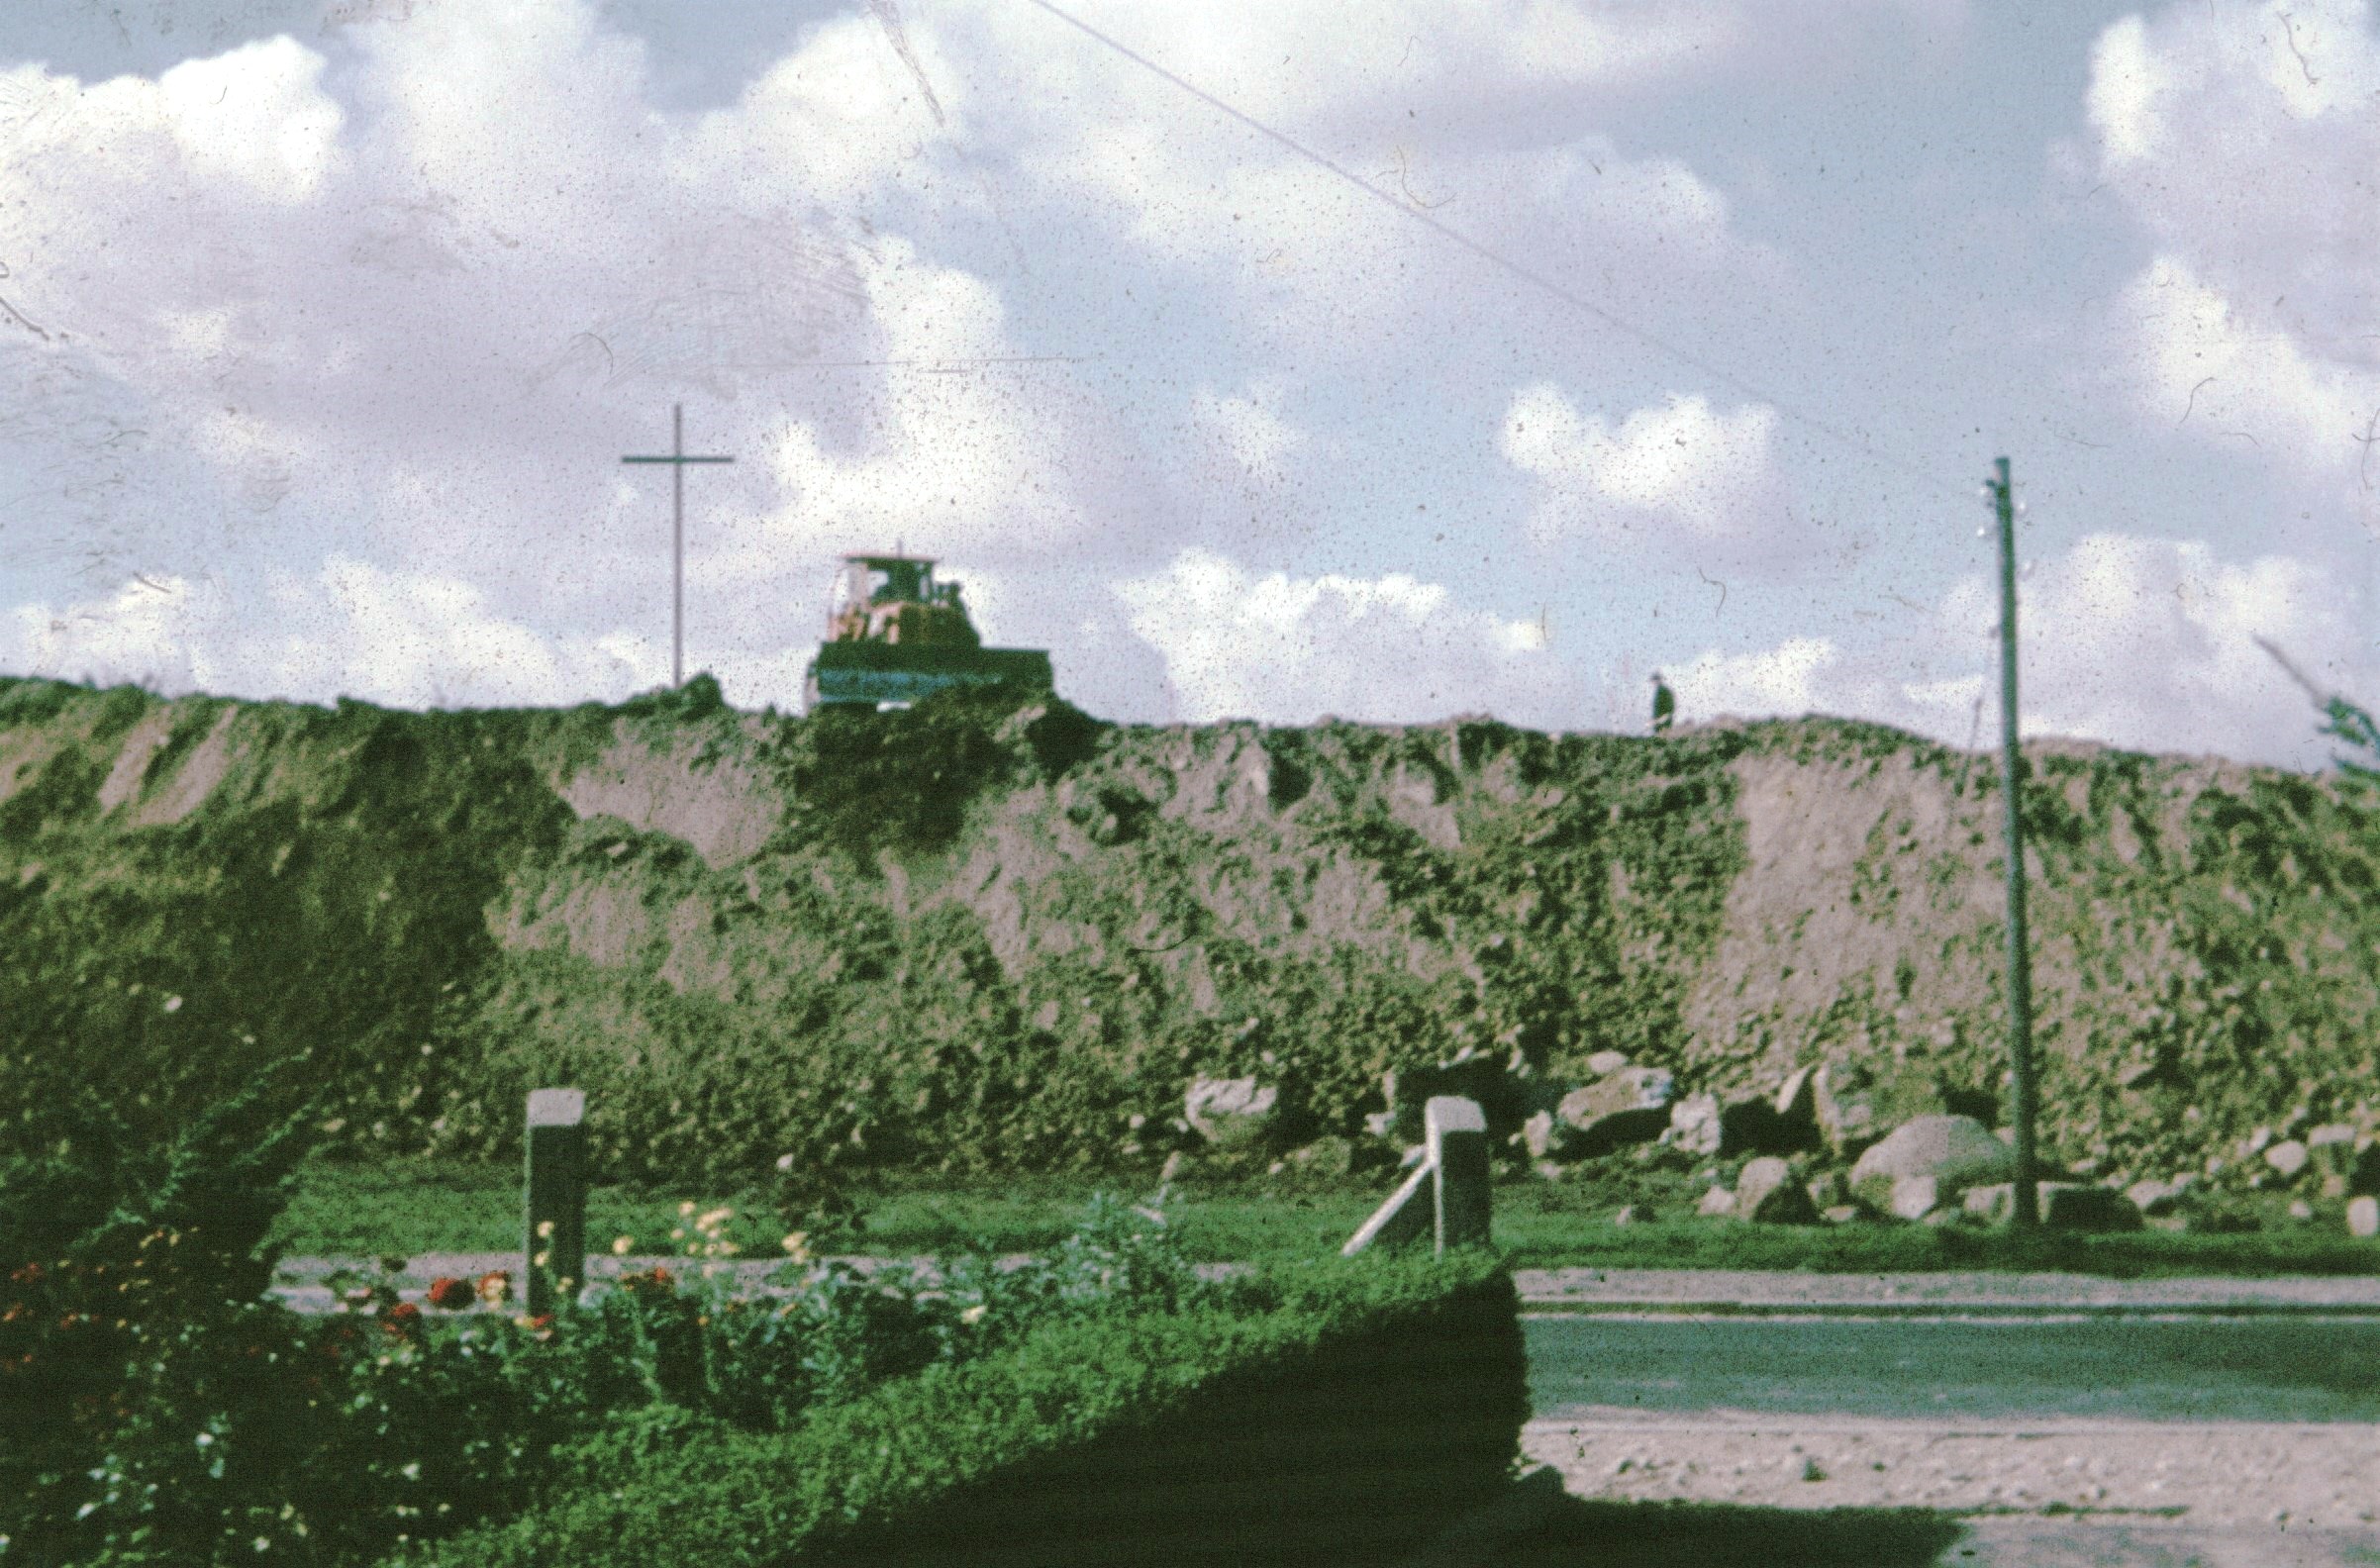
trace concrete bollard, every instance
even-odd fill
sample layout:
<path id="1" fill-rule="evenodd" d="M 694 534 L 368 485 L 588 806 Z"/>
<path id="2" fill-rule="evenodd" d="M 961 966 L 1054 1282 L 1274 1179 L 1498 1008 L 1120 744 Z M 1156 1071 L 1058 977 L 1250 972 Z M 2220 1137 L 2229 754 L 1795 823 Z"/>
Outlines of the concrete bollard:
<path id="1" fill-rule="evenodd" d="M 1482 1108 L 1473 1100 L 1449 1096 L 1433 1097 L 1425 1106 L 1426 1163 L 1435 1173 L 1436 1250 L 1441 1254 L 1453 1246 L 1488 1244 L 1491 1225 L 1490 1166 L 1486 1120 Z"/>
<path id="2" fill-rule="evenodd" d="M 533 1316 L 552 1312 L 557 1305 L 574 1302 L 585 1280 L 585 1204 L 587 1184 L 587 1149 L 583 1090 L 553 1088 L 534 1090 L 528 1096 L 525 1146 L 526 1311 Z"/>
<path id="3" fill-rule="evenodd" d="M 1375 1245 L 1394 1247 L 1430 1234 L 1438 1254 L 1456 1246 L 1490 1242 L 1490 1163 L 1484 1112 L 1474 1100 L 1452 1096 L 1431 1097 L 1424 1109 L 1426 1142 L 1422 1159 L 1399 1188 L 1342 1247 L 1342 1255 L 1351 1257 Z"/>

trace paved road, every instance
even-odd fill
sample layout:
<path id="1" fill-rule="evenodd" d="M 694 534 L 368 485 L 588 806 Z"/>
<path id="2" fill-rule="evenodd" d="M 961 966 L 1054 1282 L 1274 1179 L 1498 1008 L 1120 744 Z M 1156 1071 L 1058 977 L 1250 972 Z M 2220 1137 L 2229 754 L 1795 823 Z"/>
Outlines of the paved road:
<path id="1" fill-rule="evenodd" d="M 1875 1315 L 1944 1315 L 2202 1313 L 2234 1316 L 2304 1314 L 2380 1316 L 2380 1277 L 2341 1276 L 2259 1279 L 2186 1278 L 2120 1280 L 2067 1273 L 1974 1273 L 1831 1274 L 1778 1271 L 1570 1268 L 1515 1271 L 1516 1284 L 1525 1302 L 1536 1308 L 1618 1309 L 1753 1316 L 1829 1311 Z"/>
<path id="2" fill-rule="evenodd" d="M 2367 1316 L 2221 1316 L 2203 1312 L 2060 1313 L 2036 1300 L 2019 1314 L 1862 1317 L 1841 1310 L 1695 1315 L 1668 1305 L 1607 1305 L 1594 1315 L 1532 1313 L 1525 1319 L 1535 1415 L 1524 1434 L 1524 1454 L 1558 1471 L 1571 1500 L 1553 1524 L 1498 1561 L 1506 1568 L 1627 1563 L 1633 1568 L 1806 1564 L 2074 1568 L 2341 1568 L 2380 1560 L 2380 1320 Z"/>
<path id="3" fill-rule="evenodd" d="M 1526 1321 L 1534 1410 L 1541 1418 L 1586 1411 L 1793 1413 L 1841 1417 L 1987 1420 L 2050 1417 L 2212 1421 L 2380 1422 L 2380 1320 L 2309 1318 L 1958 1318 L 1931 1319 L 1593 1317 L 1532 1314 Z"/>

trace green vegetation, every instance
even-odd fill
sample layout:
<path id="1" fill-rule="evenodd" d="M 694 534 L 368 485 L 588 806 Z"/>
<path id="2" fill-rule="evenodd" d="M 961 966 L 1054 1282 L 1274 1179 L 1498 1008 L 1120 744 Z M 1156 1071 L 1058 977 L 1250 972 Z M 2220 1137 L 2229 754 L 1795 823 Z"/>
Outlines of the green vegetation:
<path id="1" fill-rule="evenodd" d="M 1498 1187 L 1495 1229 L 1498 1248 L 1513 1267 L 1765 1269 L 1846 1273 L 2052 1270 L 2113 1278 L 2380 1274 L 2380 1241 L 2347 1238 L 2335 1225 L 2293 1225 L 2275 1210 L 2257 1230 L 2084 1235 L 1875 1224 L 1779 1227 L 1677 1217 L 1620 1226 L 1609 1223 L 1617 1204 L 1600 1191 L 1531 1180 Z M 275 1244 L 294 1254 L 359 1257 L 511 1250 L 521 1245 L 518 1171 L 446 1162 L 393 1162 L 386 1166 L 312 1165 L 302 1170 Z M 887 1258 L 980 1250 L 997 1255 L 1044 1252 L 1063 1243 L 1099 1184 L 1082 1177 L 1024 1176 L 1004 1183 L 889 1182 L 853 1192 L 845 1225 L 811 1235 L 813 1248 Z M 1203 1183 L 1173 1188 L 1164 1206 L 1183 1253 L 1200 1261 L 1287 1265 L 1333 1254 L 1387 1193 L 1387 1176 L 1376 1182 L 1269 1191 L 1262 1183 Z M 723 1232 L 746 1256 L 774 1256 L 786 1222 L 772 1214 L 765 1193 L 631 1191 L 597 1187 L 590 1202 L 589 1235 L 599 1246 L 618 1234 L 635 1238 L 639 1252 L 673 1253 L 681 1201 L 737 1211 Z"/>
<path id="2" fill-rule="evenodd" d="M 1388 1559 L 1490 1496 L 1504 1481 L 1528 1399 L 1511 1284 L 1491 1257 L 1315 1264 L 1223 1291 L 1213 1305 L 1057 1324 L 1022 1340 L 1009 1353 L 896 1382 L 777 1433 L 744 1432 L 672 1415 L 633 1417 L 563 1455 L 573 1483 L 550 1503 L 506 1525 L 472 1532 L 407 1560 L 489 1568 L 562 1560 L 597 1567 L 669 1559 L 717 1563 L 942 1561 L 963 1543 L 996 1542 L 1019 1559 L 1058 1565 L 1147 1557 L 1279 1563 Z"/>
<path id="3" fill-rule="evenodd" d="M 63 1092 L 96 1088 L 133 1137 L 158 1138 L 270 1064 L 306 1053 L 321 1139 L 352 1160 L 511 1161 L 527 1088 L 583 1086 L 598 1166 L 645 1190 L 738 1194 L 790 1172 L 772 1204 L 830 1223 L 853 1191 L 901 1179 L 963 1186 L 1031 1172 L 1150 1186 L 1168 1155 L 1200 1146 L 1181 1117 L 1194 1078 L 1254 1075 L 1279 1090 L 1285 1115 L 1253 1170 L 1288 1145 L 1343 1136 L 1361 1178 L 1395 1152 L 1365 1131 L 1383 1081 L 1468 1053 L 1557 1086 L 1603 1049 L 1675 1070 L 1685 1090 L 1753 1093 L 1821 1061 L 1872 1068 L 1888 1111 L 1906 1084 L 1989 1101 L 2000 1076 L 1997 782 L 1974 758 L 1880 727 L 1820 721 L 1684 731 L 1661 740 L 1533 734 L 1479 719 L 1417 727 L 1110 727 L 1054 702 L 955 690 L 897 715 L 740 715 L 705 680 L 614 708 L 427 714 L 241 703 L 0 679 L 0 1120 L 14 1129 Z M 2367 1045 L 2380 1017 L 2380 801 L 2364 781 L 2051 745 L 2036 747 L 2026 802 L 2037 832 L 2035 994 L 2048 1158 L 2110 1179 L 2187 1173 L 2231 1199 L 2260 1171 L 2240 1141 L 2333 1123 L 2380 1133 L 2380 1087 Z"/>
<path id="4" fill-rule="evenodd" d="M 1492 1357 L 1500 1378 L 1469 1379 L 1464 1396 L 1494 1426 L 1454 1424 L 1402 1444 L 1435 1466 L 1455 1452 L 1480 1481 L 1508 1455 L 1525 1400 L 1510 1284 L 1493 1260 L 1292 1268 L 1275 1277 L 1203 1282 L 1161 1212 L 1099 1196 L 1042 1258 L 1009 1269 L 980 1251 L 947 1258 L 932 1274 L 898 1268 L 868 1274 L 795 1254 L 758 1297 L 644 1269 L 592 1302 L 532 1318 L 506 1317 L 507 1278 L 434 1280 L 425 1307 L 400 1299 L 386 1277 L 333 1276 L 339 1310 L 306 1318 L 267 1300 L 275 1211 L 311 1128 L 280 1073 L 191 1120 L 170 1146 L 127 1146 L 82 1102 L 58 1108 L 41 1127 L 47 1152 L 0 1161 L 0 1561 L 189 1565 L 284 1561 L 356 1566 L 532 1507 L 566 1520 L 606 1517 L 623 1481 L 683 1517 L 635 1519 L 632 1538 L 733 1516 L 745 1500 L 685 1491 L 687 1477 L 752 1456 L 798 1456 L 783 1488 L 823 1540 L 859 1519 L 885 1519 L 1021 1458 L 1072 1460 L 1085 1436 L 1131 1444 L 1185 1403 L 1241 1395 L 1208 1442 L 1257 1426 L 1273 1444 L 1304 1445 L 1310 1432 L 1270 1427 L 1299 1387 L 1344 1393 L 1348 1379 L 1322 1376 L 1349 1340 L 1397 1361 L 1396 1402 L 1444 1395 L 1433 1325 L 1453 1315 L 1453 1349 Z M 852 1440 L 889 1410 L 947 1420 L 906 1431 L 899 1449 Z M 716 1247 L 725 1217 L 708 1213 L 682 1222 Z M 939 1443 L 982 1437 L 956 1461 Z M 837 1474 L 823 1473 L 819 1453 L 843 1455 Z"/>

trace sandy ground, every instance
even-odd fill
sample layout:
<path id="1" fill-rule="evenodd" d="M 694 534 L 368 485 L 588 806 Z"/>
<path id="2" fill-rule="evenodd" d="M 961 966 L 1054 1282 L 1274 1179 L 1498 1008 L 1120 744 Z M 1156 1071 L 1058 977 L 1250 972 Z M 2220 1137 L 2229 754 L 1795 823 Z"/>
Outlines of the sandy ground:
<path id="1" fill-rule="evenodd" d="M 1945 1512 L 2157 1517 L 2210 1525 L 2371 1527 L 2380 1512 L 2380 1432 L 2362 1423 L 2312 1424 L 2045 1421 L 2003 1423 L 1744 1416 L 1726 1413 L 1664 1419 L 1613 1413 L 1531 1421 L 1522 1441 L 1528 1459 L 1557 1466 L 1571 1495 L 1629 1501 L 1667 1499 L 1790 1508 L 1922 1507 Z"/>

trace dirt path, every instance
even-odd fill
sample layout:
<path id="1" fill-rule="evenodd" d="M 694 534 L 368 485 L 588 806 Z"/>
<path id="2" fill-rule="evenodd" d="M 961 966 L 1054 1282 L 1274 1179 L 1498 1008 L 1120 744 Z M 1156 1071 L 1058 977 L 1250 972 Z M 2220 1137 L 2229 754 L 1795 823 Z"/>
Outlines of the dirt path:
<path id="1" fill-rule="evenodd" d="M 2380 1313 L 2380 1279 L 2112 1281 L 2061 1275 L 1818 1275 L 1564 1270 L 1523 1272 L 1540 1415 L 1524 1428 L 1524 1456 L 1556 1469 L 1569 1496 L 1591 1505 L 1697 1504 L 1741 1511 L 1728 1527 L 1776 1543 L 1763 1562 L 1855 1562 L 1866 1543 L 1805 1559 L 1795 1543 L 1829 1539 L 1829 1510 L 1926 1509 L 1962 1527 L 1953 1545 L 1889 1559 L 1976 1568 L 2289 1568 L 2380 1563 L 2380 1435 L 2359 1362 Z M 1698 1563 L 1707 1524 L 1664 1526 L 1653 1515 L 1596 1515 L 1590 1535 L 1624 1525 L 1650 1533 L 1635 1559 L 1651 1568 Z M 1559 1549 L 1543 1562 L 1595 1560 Z"/>
<path id="2" fill-rule="evenodd" d="M 2380 1552 L 2380 1432 L 2363 1423 L 2293 1424 L 2068 1421 L 1973 1422 L 1746 1416 L 1727 1412 L 1665 1419 L 1612 1412 L 1530 1421 L 1522 1447 L 1529 1461 L 1556 1466 L 1572 1496 L 1620 1501 L 1671 1500 L 1796 1509 L 1920 1507 L 1952 1514 L 2164 1519 L 2200 1526 L 2310 1527 L 2365 1531 Z"/>

